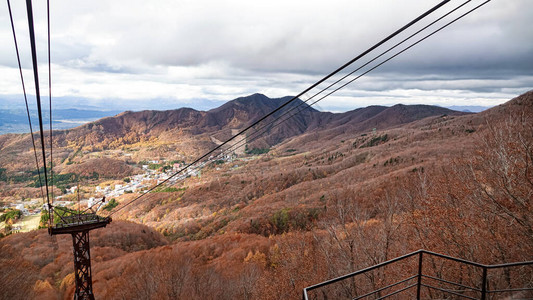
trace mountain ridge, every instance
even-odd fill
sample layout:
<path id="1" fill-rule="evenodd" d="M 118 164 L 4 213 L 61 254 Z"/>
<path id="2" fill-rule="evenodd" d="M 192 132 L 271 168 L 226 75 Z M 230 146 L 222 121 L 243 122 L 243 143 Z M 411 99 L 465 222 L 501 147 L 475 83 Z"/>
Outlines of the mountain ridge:
<path id="1" fill-rule="evenodd" d="M 113 117 L 104 118 L 82 126 L 91 129 L 95 126 L 103 125 L 104 129 L 124 127 L 114 136 L 122 136 L 133 130 L 152 136 L 158 135 L 162 132 L 183 129 L 194 135 L 200 135 L 208 133 L 215 135 L 226 135 L 229 129 L 242 129 L 284 104 L 293 97 L 271 98 L 261 94 L 254 94 L 249 96 L 236 98 L 216 108 L 206 111 L 200 111 L 190 108 L 184 108 L 163 111 L 149 110 L 138 112 L 125 112 Z M 407 123 L 430 116 L 442 114 L 462 115 L 466 113 L 454 111 L 436 106 L 422 105 L 407 105 L 399 104 L 391 107 L 379 106 L 371 106 L 342 113 L 321 112 L 311 107 L 306 107 L 303 101 L 297 99 L 264 121 L 267 123 L 284 121 L 280 125 L 276 125 L 279 129 L 268 126 L 265 140 L 269 147 L 288 138 L 308 131 L 318 129 L 322 126 L 329 128 L 347 124 L 362 124 L 356 127 L 360 130 L 367 130 L 380 124 L 384 124 L 388 127 Z M 67 131 L 69 132 L 76 131 L 76 127 Z M 258 125 L 262 128 L 265 123 Z"/>
<path id="2" fill-rule="evenodd" d="M 54 148 L 58 151 L 57 156 L 65 163 L 81 163 L 78 150 L 87 152 L 131 149 L 140 151 L 131 157 L 135 160 L 142 160 L 142 157 L 169 156 L 164 153 L 172 153 L 173 159 L 189 160 L 197 157 L 199 153 L 204 153 L 218 145 L 214 142 L 228 140 L 236 131 L 240 131 L 292 99 L 292 97 L 270 98 L 261 94 L 254 94 L 249 96 L 236 98 L 216 108 L 206 111 L 200 111 L 190 108 L 160 111 L 154 110 L 146 110 L 138 112 L 126 111 L 115 116 L 103 118 L 72 129 L 53 131 Z M 321 112 L 309 106 L 300 99 L 296 99 L 252 129 L 247 134 L 247 148 L 267 149 L 294 137 L 315 132 L 329 132 L 330 136 L 342 132 L 358 132 L 369 131 L 375 128 L 380 130 L 405 124 L 431 116 L 446 115 L 460 116 L 467 114 L 435 106 L 421 105 L 370 106 L 342 113 Z M 29 134 L 0 137 L 0 152 L 24 153 L 24 161 L 29 164 L 31 160 L 31 140 Z M 0 160 L 8 169 L 17 170 L 12 155 L 3 155 Z"/>

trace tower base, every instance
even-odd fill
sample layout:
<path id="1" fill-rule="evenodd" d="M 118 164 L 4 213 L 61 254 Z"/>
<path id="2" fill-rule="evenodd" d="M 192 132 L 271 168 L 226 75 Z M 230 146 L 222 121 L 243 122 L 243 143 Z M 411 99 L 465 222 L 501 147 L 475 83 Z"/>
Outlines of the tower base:
<path id="1" fill-rule="evenodd" d="M 92 283 L 91 266 L 90 255 L 89 230 L 72 233 L 74 256 L 75 280 L 76 288 L 74 296 L 74 300 L 95 300 L 92 290 Z"/>

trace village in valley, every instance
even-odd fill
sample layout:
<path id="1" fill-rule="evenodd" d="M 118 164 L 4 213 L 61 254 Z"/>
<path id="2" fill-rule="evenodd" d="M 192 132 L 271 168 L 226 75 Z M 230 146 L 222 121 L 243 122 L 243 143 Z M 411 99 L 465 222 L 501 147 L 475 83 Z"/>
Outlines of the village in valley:
<path id="1" fill-rule="evenodd" d="M 206 161 L 196 163 L 186 168 L 187 164 L 183 161 L 168 161 L 163 159 L 159 160 L 140 161 L 138 164 L 140 173 L 126 177 L 121 180 L 98 181 L 82 185 L 73 182 L 71 186 L 65 188 L 64 193 L 53 197 L 52 205 L 56 207 L 63 207 L 69 209 L 91 210 L 97 212 L 103 209 L 110 210 L 119 205 L 120 197 L 126 194 L 145 193 L 153 187 L 163 182 L 170 186 L 178 183 L 190 177 L 201 177 L 201 169 L 209 163 L 214 163 L 216 171 L 221 170 L 220 164 L 234 162 L 237 158 L 236 153 L 219 157 L 212 156 Z M 48 205 L 44 203 L 42 198 L 23 198 L 20 200 L 3 204 L 0 208 L 7 219 L 0 223 L 0 234 L 5 235 L 21 232 L 26 232 L 37 229 L 43 226 L 42 213 L 48 211 Z M 247 161 L 254 157 L 240 157 L 239 160 Z M 231 169 L 239 167 L 236 163 Z"/>

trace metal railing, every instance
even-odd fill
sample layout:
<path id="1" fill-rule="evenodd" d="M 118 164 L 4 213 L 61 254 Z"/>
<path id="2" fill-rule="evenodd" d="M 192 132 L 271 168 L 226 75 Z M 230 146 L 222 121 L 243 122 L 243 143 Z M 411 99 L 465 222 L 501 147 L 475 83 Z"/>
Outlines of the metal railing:
<path id="1" fill-rule="evenodd" d="M 79 214 L 68 216 L 62 217 L 61 220 L 62 222 L 57 223 L 55 227 L 66 227 L 78 225 L 83 224 L 101 222 L 105 220 L 105 218 L 101 217 L 94 213 L 88 213 L 84 214 Z"/>
<path id="2" fill-rule="evenodd" d="M 533 299 L 533 261 L 492 265 L 486 265 L 429 251 L 425 250 L 419 250 L 400 257 L 342 276 L 311 286 L 304 288 L 303 293 L 303 300 L 316 299 L 384 299 L 388 298 L 401 299 L 483 299 Z"/>

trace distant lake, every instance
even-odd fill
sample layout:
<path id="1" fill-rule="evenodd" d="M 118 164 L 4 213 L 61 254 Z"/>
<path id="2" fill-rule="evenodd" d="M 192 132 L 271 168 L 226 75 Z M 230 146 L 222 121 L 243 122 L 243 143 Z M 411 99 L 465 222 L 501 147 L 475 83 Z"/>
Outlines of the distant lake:
<path id="1" fill-rule="evenodd" d="M 54 130 L 60 130 L 73 128 L 105 117 L 113 116 L 121 112 L 119 111 L 107 111 L 89 110 L 67 109 L 54 110 L 53 117 L 53 122 L 52 126 Z M 30 131 L 28 121 L 27 114 L 24 109 L 0 109 L 0 134 L 15 133 L 27 133 Z M 30 111 L 33 129 L 34 133 L 39 130 L 37 112 L 33 111 Z M 49 129 L 49 117 L 47 112 L 43 112 L 44 130 Z"/>

